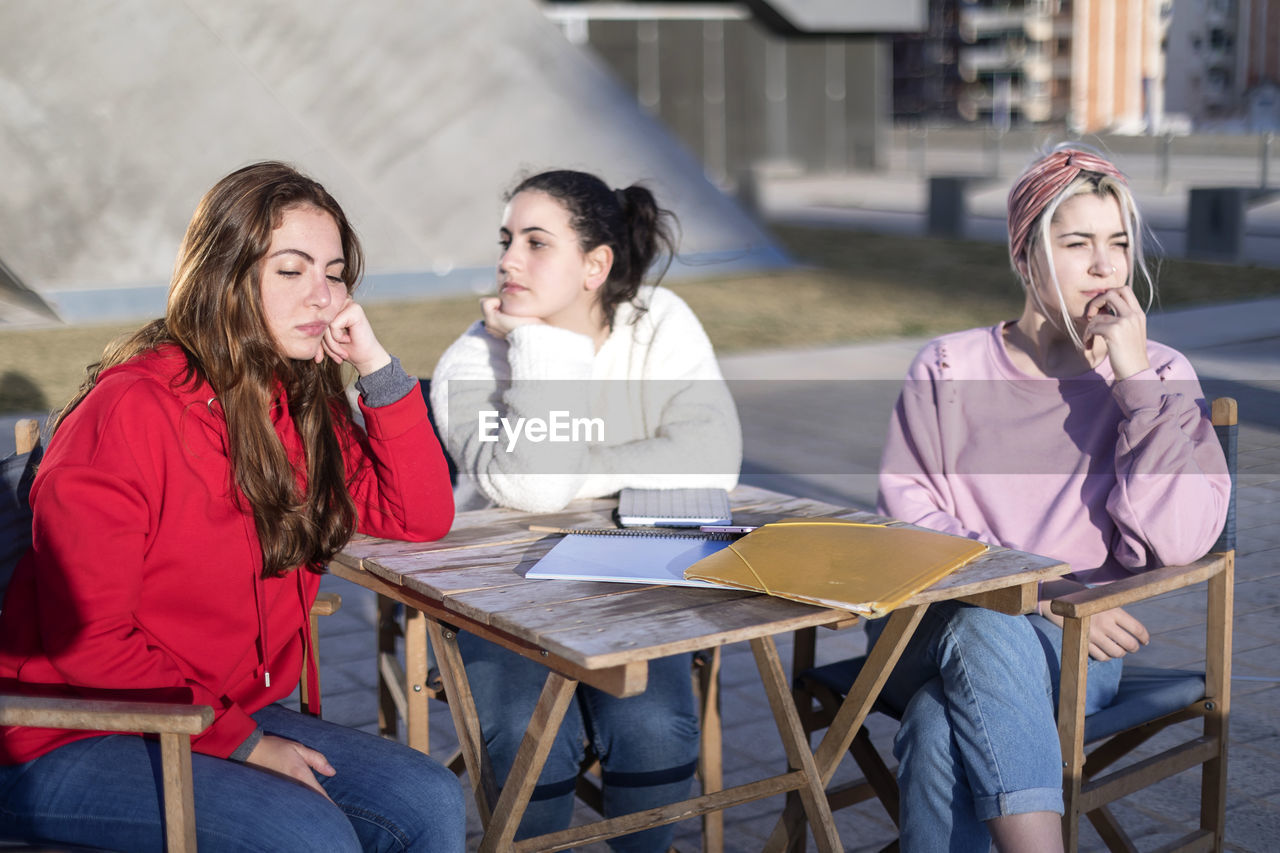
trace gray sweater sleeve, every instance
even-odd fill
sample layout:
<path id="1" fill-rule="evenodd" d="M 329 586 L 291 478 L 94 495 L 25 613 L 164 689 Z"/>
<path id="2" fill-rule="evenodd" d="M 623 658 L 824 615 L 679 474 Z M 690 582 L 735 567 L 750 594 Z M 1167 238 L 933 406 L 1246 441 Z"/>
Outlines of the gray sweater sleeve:
<path id="1" fill-rule="evenodd" d="M 233 761 L 244 763 L 265 734 L 261 727 L 255 729 L 247 739 L 234 751 L 227 757 Z"/>
<path id="2" fill-rule="evenodd" d="M 402 399 L 417 388 L 418 380 L 406 373 L 397 357 L 393 355 L 389 364 L 371 374 L 358 378 L 355 385 L 367 407 L 376 408 L 389 405 Z"/>

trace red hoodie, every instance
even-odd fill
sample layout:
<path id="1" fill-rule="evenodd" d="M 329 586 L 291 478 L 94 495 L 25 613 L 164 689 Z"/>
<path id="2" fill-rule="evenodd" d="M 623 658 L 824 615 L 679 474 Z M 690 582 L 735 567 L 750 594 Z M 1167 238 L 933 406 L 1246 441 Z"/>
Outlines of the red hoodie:
<path id="1" fill-rule="evenodd" d="M 100 698 L 170 695 L 215 709 L 214 725 L 193 740 L 194 750 L 227 758 L 257 727 L 248 715 L 291 694 L 299 681 L 308 631 L 308 614 L 319 587 L 319 574 L 303 569 L 267 581 L 261 578 L 262 557 L 252 512 L 236 495 L 226 449 L 226 424 L 209 385 L 176 385 L 187 365 L 179 350 L 169 346 L 104 372 L 95 388 L 61 426 L 50 444 L 32 488 L 33 547 L 17 565 L 0 613 L 0 678 L 15 679 L 42 692 Z M 380 408 L 363 407 L 369 440 L 352 428 L 340 435 L 361 533 L 423 542 L 444 536 L 453 520 L 453 505 L 446 465 L 419 394 Z M 0 765 L 29 761 L 63 744 L 98 733 L 27 727 L 0 727 Z M 282 398 L 275 407 L 274 426 L 295 465 L 302 463 L 302 445 Z"/>

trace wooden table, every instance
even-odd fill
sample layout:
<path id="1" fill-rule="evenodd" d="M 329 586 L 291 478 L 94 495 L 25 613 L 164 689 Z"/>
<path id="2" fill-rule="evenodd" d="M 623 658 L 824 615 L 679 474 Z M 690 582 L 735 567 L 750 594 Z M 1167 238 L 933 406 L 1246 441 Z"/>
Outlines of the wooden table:
<path id="1" fill-rule="evenodd" d="M 842 850 L 824 790 L 929 602 L 958 598 L 1010 613 L 1028 612 L 1036 604 L 1036 582 L 1066 573 L 1066 564 L 1022 552 L 996 548 L 912 599 L 889 616 L 886 628 L 817 751 L 810 751 L 774 640 L 780 634 L 817 626 L 842 627 L 857 622 L 853 614 L 740 591 L 573 581 L 525 580 L 523 576 L 561 537 L 529 532 L 529 524 L 563 527 L 609 526 L 615 500 L 578 501 L 562 513 L 534 515 L 499 509 L 460 513 L 447 537 L 428 544 L 357 538 L 333 561 L 332 573 L 423 612 L 439 662 L 465 763 L 486 832 L 479 850 L 560 850 L 651 826 L 682 820 L 780 793 L 797 791 L 799 804 L 787 807 L 765 849 L 782 850 L 807 817 L 821 851 Z M 580 681 L 623 698 L 643 692 L 651 659 L 749 641 L 792 771 L 636 815 L 613 818 L 518 842 L 513 838 L 559 726 Z M 548 666 L 548 677 L 509 777 L 499 795 L 456 642 L 456 630 L 467 630 Z M 890 521 L 867 513 L 742 485 L 731 494 L 735 524 L 757 524 L 788 517 L 832 517 L 863 521 Z"/>

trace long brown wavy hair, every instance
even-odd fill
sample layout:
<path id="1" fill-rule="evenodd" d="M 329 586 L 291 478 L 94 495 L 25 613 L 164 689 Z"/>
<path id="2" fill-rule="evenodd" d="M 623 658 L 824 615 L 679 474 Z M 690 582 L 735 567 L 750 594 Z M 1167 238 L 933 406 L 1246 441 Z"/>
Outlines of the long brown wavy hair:
<path id="1" fill-rule="evenodd" d="M 201 200 L 185 233 L 171 282 L 165 316 L 108 347 L 74 397 L 55 418 L 53 432 L 96 385 L 101 372 L 164 344 L 178 345 L 186 357 L 187 371 L 174 384 L 196 386 L 202 379 L 212 387 L 227 424 L 229 458 L 237 496 L 252 508 L 263 557 L 263 577 L 280 576 L 301 565 L 318 571 L 348 540 L 356 527 L 356 509 L 347 486 L 342 448 L 335 430 L 335 419 L 350 422 L 339 366 L 326 357 L 321 363 L 287 358 L 275 343 L 262 314 L 261 263 L 287 210 L 310 207 L 329 213 L 339 228 L 345 263 L 341 274 L 349 294 L 357 287 L 364 266 L 360 242 L 339 205 L 321 185 L 283 162 L 261 162 L 239 169 L 220 180 Z M 299 488 L 299 478 L 271 421 L 278 387 L 287 394 L 289 414 L 302 438 L 306 460 L 306 492 Z"/>

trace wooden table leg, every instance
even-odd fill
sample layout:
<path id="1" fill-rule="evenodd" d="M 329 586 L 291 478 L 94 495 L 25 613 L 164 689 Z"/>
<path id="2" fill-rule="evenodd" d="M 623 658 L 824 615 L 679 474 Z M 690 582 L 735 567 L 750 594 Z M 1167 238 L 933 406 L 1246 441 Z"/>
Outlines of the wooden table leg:
<path id="1" fill-rule="evenodd" d="M 573 701 L 578 682 L 550 670 L 527 729 L 479 847 L 480 853 L 510 849 L 518 827 L 569 705 Z"/>
<path id="2" fill-rule="evenodd" d="M 393 739 L 397 738 L 399 719 L 405 719 L 408 723 L 407 698 L 404 694 L 405 679 L 396 659 L 396 641 L 400 634 L 396 613 L 399 602 L 377 593 L 377 605 L 378 721 L 378 729 L 381 736 Z"/>
<path id="3" fill-rule="evenodd" d="M 708 658 L 697 674 L 698 699 L 702 724 L 700 736 L 699 767 L 698 771 L 703 795 L 723 791 L 723 736 L 720 703 L 720 691 L 721 647 L 710 650 Z M 703 853 L 724 853 L 724 812 L 719 810 L 706 813 L 702 818 L 703 844 Z"/>
<path id="4" fill-rule="evenodd" d="M 427 625 L 439 662 L 451 714 L 483 826 L 488 826 L 498 795 L 498 790 L 490 759 L 481 730 L 474 700 L 457 645 L 456 631 L 445 628 L 433 619 L 427 619 Z"/>
<path id="5" fill-rule="evenodd" d="M 848 749 L 924 614 L 927 604 L 897 609 L 888 616 L 886 627 L 869 653 L 865 663 L 813 756 L 823 788 L 830 782 L 844 754 Z M 788 841 L 802 833 L 805 810 L 792 799 L 785 808 L 766 845 L 766 851 L 780 851 L 787 849 Z"/>
<path id="6" fill-rule="evenodd" d="M 403 688 L 405 693 L 407 742 L 410 747 L 430 755 L 428 667 L 427 617 L 419 611 L 410 607 L 406 607 L 404 634 L 405 677 Z"/>
<path id="7" fill-rule="evenodd" d="M 808 783 L 798 791 L 802 806 L 812 825 L 817 845 L 821 853 L 838 853 L 843 850 L 825 792 L 825 781 L 821 779 L 807 738 L 803 729 L 777 649 L 771 636 L 751 640 L 751 645 L 764 686 L 790 765 L 802 769 Z"/>
<path id="8" fill-rule="evenodd" d="M 848 749 L 906 646 L 912 637 L 928 605 L 918 605 L 899 609 L 890 614 L 886 627 L 869 653 L 865 664 L 815 753 L 815 757 L 824 785 L 830 782 L 842 757 Z"/>

